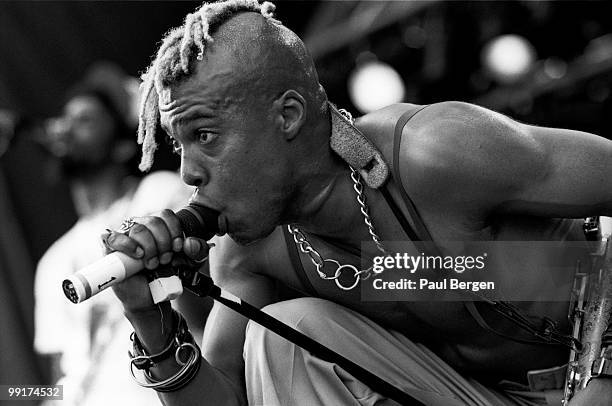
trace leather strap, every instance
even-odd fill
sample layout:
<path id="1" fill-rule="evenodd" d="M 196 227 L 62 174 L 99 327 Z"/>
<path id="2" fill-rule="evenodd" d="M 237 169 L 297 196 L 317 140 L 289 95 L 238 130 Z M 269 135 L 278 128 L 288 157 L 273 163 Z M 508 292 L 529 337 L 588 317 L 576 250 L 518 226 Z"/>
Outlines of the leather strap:
<path id="1" fill-rule="evenodd" d="M 283 229 L 283 234 L 288 251 L 291 262 L 303 287 L 308 291 L 306 292 L 301 292 L 311 296 L 317 296 L 316 291 L 314 287 L 310 281 L 307 276 L 304 268 L 296 245 L 294 242 L 293 236 L 290 234 L 286 226 L 281 226 L 282 231 Z"/>
<path id="2" fill-rule="evenodd" d="M 419 112 L 429 106 L 425 105 L 415 110 L 406 112 L 401 116 L 396 124 L 394 132 L 393 162 L 392 167 L 393 178 L 398 186 L 398 189 L 405 204 L 419 240 L 422 241 L 434 241 L 421 218 L 416 207 L 406 191 L 400 175 L 399 164 L 399 156 L 403 129 L 407 122 Z"/>

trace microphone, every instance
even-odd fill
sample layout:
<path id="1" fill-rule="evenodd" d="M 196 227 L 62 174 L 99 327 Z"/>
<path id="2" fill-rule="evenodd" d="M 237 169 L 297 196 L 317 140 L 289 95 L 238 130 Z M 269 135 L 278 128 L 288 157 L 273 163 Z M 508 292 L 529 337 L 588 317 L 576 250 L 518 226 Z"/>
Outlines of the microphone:
<path id="1" fill-rule="evenodd" d="M 74 303 L 79 303 L 90 298 L 100 292 L 132 276 L 145 268 L 144 264 L 142 259 L 134 259 L 121 252 L 114 252 L 79 270 L 63 281 L 62 286 L 64 293 L 68 299 Z M 192 203 L 176 212 L 178 218 L 185 236 L 190 236 L 208 240 L 212 238 L 218 230 L 218 212 L 209 208 Z"/>

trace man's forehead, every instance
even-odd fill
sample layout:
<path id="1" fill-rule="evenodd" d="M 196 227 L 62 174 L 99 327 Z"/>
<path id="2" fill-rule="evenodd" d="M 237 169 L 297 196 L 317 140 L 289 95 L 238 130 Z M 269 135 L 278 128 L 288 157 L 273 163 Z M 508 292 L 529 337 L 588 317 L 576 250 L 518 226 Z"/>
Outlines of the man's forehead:
<path id="1" fill-rule="evenodd" d="M 172 127 L 172 121 L 180 117 L 187 107 L 182 101 L 182 93 L 175 87 L 165 87 L 158 92 L 158 96 L 160 119 L 160 123 L 163 129 L 168 132 Z M 194 98 L 186 98 L 183 100 L 188 101 L 195 102 Z"/>
<path id="2" fill-rule="evenodd" d="M 159 99 L 159 106 L 160 120 L 162 127 L 168 131 L 174 126 L 184 124 L 190 120 L 196 118 L 208 118 L 215 119 L 220 117 L 232 110 L 232 106 L 238 103 L 239 99 L 235 94 L 208 88 L 202 89 L 191 87 L 184 87 L 179 89 L 175 88 L 165 88 L 160 91 L 158 95 Z"/>
<path id="3" fill-rule="evenodd" d="M 188 78 L 184 79 L 177 83 L 158 89 L 158 99 L 160 108 L 175 103 L 191 99 L 195 97 L 204 97 L 212 102 L 216 99 L 226 97 L 227 94 L 235 92 L 239 86 L 240 80 L 239 81 L 240 73 L 229 64 L 224 64 L 216 63 L 215 58 L 205 57 L 205 60 L 197 63 L 194 67 L 194 71 Z"/>
<path id="4" fill-rule="evenodd" d="M 164 88 L 158 93 L 159 109 L 161 115 L 168 114 L 178 114 L 195 107 L 204 110 L 216 110 L 217 106 L 221 104 L 220 101 L 226 98 L 223 91 L 218 91 L 210 86 L 206 87 L 197 85 L 192 83 L 185 83 L 180 86 L 175 86 Z"/>

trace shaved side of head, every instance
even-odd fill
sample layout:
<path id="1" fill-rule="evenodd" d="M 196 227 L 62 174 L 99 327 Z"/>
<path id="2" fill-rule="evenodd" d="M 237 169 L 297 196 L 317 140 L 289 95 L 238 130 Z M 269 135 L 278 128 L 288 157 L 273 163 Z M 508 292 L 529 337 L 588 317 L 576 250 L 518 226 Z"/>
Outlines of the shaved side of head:
<path id="1" fill-rule="evenodd" d="M 314 63 L 301 39 L 272 16 L 274 6 L 267 2 L 260 4 L 255 0 L 233 0 L 216 3 L 206 3 L 193 13 L 188 15 L 183 26 L 171 30 L 165 37 L 154 60 L 143 77 L 140 121 L 139 126 L 139 142 L 143 144 L 143 153 L 140 170 L 149 170 L 152 164 L 154 151 L 157 147 L 155 132 L 159 119 L 159 111 L 163 91 L 192 80 L 197 80 L 197 72 L 202 69 L 210 69 L 220 65 L 213 58 L 221 58 L 231 71 L 231 81 L 228 85 L 238 98 L 248 100 L 251 105 L 261 106 L 274 100 L 286 91 L 291 89 L 301 94 L 308 107 L 307 114 L 320 114 L 325 111 L 327 98 L 319 82 Z"/>

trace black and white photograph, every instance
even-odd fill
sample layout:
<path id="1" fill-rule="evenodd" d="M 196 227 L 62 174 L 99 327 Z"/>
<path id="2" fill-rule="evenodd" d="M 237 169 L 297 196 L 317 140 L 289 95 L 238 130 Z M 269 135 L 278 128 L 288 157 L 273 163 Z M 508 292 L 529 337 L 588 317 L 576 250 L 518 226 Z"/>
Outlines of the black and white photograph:
<path id="1" fill-rule="evenodd" d="M 607 1 L 467 0 L 232 0 L 184 1 L 0 0 L 0 406 L 545 406 L 612 406 L 612 7 Z"/>

